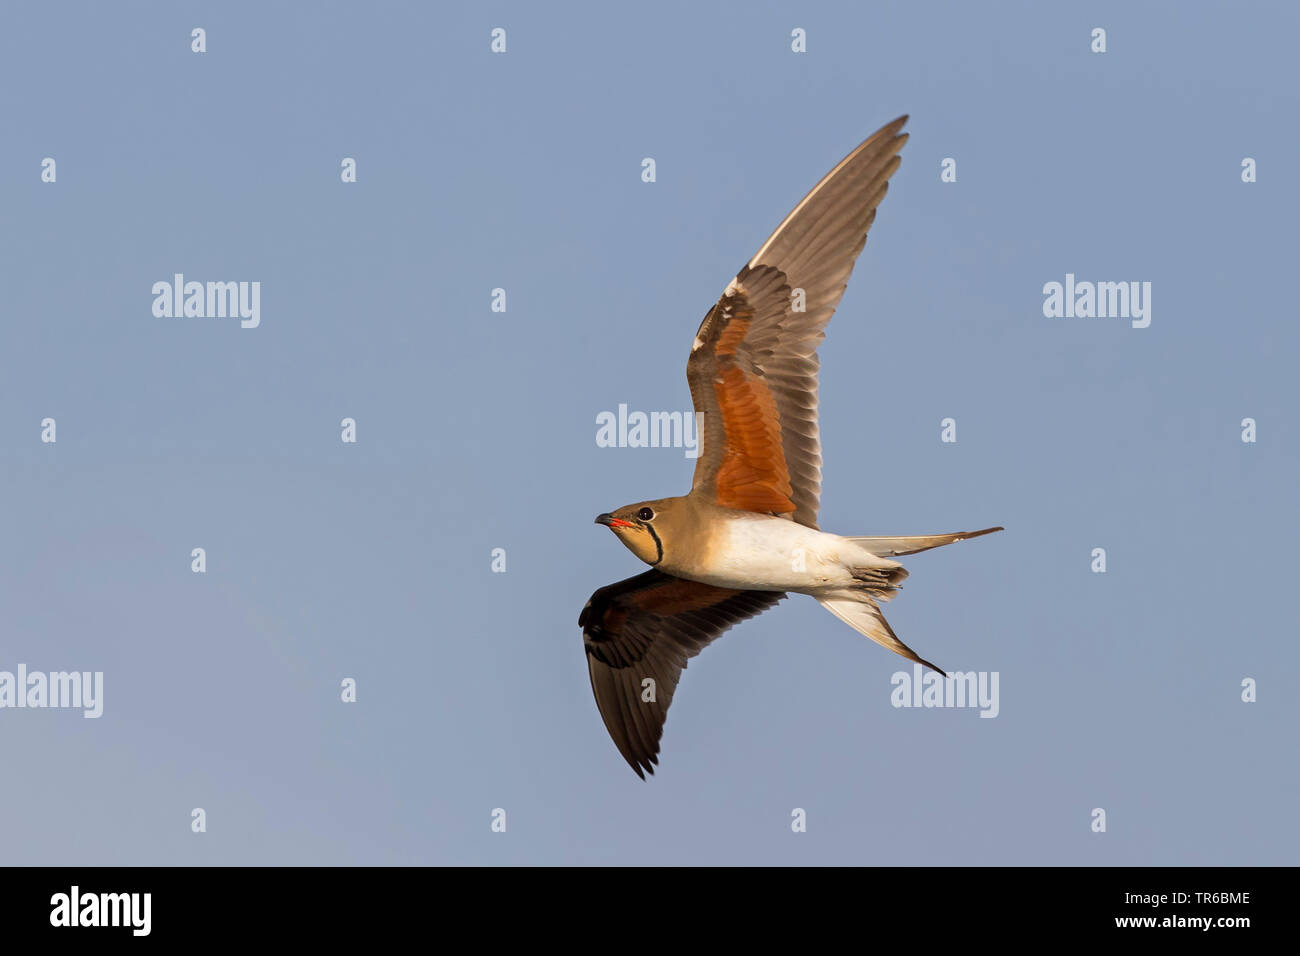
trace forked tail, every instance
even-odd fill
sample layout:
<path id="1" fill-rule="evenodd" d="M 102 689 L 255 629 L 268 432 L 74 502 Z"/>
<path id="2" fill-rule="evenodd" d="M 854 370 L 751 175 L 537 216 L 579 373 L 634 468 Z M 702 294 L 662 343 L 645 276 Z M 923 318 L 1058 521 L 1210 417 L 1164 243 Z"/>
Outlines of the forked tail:
<path id="1" fill-rule="evenodd" d="M 961 532 L 945 534 L 885 537 L 861 537 L 847 536 L 849 540 L 878 556 L 887 558 L 916 553 L 950 544 L 962 540 L 978 537 L 1005 529 L 999 526 L 971 532 Z"/>
<path id="2" fill-rule="evenodd" d="M 815 596 L 819 603 L 837 617 L 856 630 L 882 646 L 894 652 L 943 674 L 943 669 L 920 657 L 897 637 L 885 619 L 877 603 L 868 595 L 860 591 L 844 590 L 824 596 Z"/>
<path id="3" fill-rule="evenodd" d="M 931 535 L 880 537 L 846 537 L 849 541 L 883 561 L 876 565 L 851 569 L 857 582 L 855 586 L 813 595 L 825 608 L 860 633 L 897 654 L 943 674 L 942 669 L 920 657 L 897 637 L 885 619 L 877 601 L 889 601 L 909 573 L 892 559 L 1003 530 L 1001 526 L 976 531 Z"/>

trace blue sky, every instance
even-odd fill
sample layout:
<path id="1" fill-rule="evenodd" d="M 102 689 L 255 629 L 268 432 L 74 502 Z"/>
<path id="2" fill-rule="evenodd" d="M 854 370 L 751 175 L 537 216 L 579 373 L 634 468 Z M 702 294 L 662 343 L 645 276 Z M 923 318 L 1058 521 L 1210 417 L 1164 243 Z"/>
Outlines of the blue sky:
<path id="1" fill-rule="evenodd" d="M 1293 220 L 1297 202 L 1296 10 L 1282 4 L 965 4 L 349 5 L 9 4 L 0 16 L 3 331 L 0 335 L 0 669 L 103 671 L 105 713 L 0 709 L 7 863 L 54 864 L 1295 864 L 1297 857 L 1293 595 L 1297 414 Z M 805 191 L 866 135 L 903 112 L 912 137 L 822 351 L 823 528 L 845 534 L 927 533 L 1006 525 L 1005 533 L 906 559 L 912 575 L 888 616 L 902 640 L 947 668 L 999 672 L 1000 713 L 892 708 L 890 676 L 907 666 L 798 595 L 713 644 L 685 673 L 666 727 L 660 773 L 642 784 L 616 754 L 591 697 L 576 616 L 592 590 L 642 568 L 592 516 L 630 502 L 686 492 L 693 463 L 677 448 L 598 448 L 596 416 L 607 409 L 687 410 L 685 360 L 696 325 L 735 272 Z M 153 316 L 151 286 L 180 272 L 197 281 L 260 281 L 262 322 Z M 1044 283 L 1079 280 L 1151 282 L 1152 323 L 1044 317 Z M 489 52 L 492 28 L 507 30 L 507 54 Z M 1093 27 L 1107 29 L 1107 53 L 1089 51 Z M 357 183 L 339 181 L 343 157 L 357 159 Z M 357 680 L 357 703 L 339 701 L 342 678 Z M 207 53 L 190 52 L 192 28 L 206 29 Z M 357 443 L 339 440 L 343 417 L 357 421 Z M 807 53 L 790 52 L 793 28 L 807 30 Z M 807 810 L 807 833 L 790 832 L 794 807 Z M 1241 182 L 1244 157 L 1257 160 L 1258 182 Z M 507 312 L 490 310 L 492 289 L 507 289 Z M 506 549 L 507 572 L 491 572 L 492 548 Z M 190 832 L 194 807 L 206 810 L 207 833 Z M 57 420 L 57 443 L 40 441 L 44 418 Z M 193 548 L 206 549 L 207 572 L 191 573 Z M 1258 681 L 1258 701 L 1242 702 L 1242 679 Z"/>

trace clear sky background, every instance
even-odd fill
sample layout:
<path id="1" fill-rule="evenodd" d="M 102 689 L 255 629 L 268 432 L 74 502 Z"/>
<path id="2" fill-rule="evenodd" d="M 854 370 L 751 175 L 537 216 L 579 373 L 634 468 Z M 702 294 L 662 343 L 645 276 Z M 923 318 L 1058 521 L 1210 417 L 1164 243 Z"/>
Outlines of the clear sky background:
<path id="1" fill-rule="evenodd" d="M 1287 4 L 800 4 L 6 4 L 0 17 L 0 302 L 0 669 L 104 671 L 104 713 L 0 709 L 0 862 L 22 864 L 1293 864 L 1297 862 L 1296 419 L 1297 10 Z M 689 409 L 684 363 L 698 322 L 736 271 L 807 189 L 865 136 L 906 111 L 912 137 L 822 351 L 823 528 L 846 534 L 927 533 L 1006 525 L 1005 533 L 906 559 L 912 576 L 888 616 L 901 638 L 946 669 L 999 672 L 1001 714 L 892 708 L 890 675 L 908 666 L 799 595 L 736 629 L 690 664 L 668 719 L 659 774 L 641 783 L 610 742 L 591 695 L 576 617 L 592 590 L 643 568 L 593 517 L 628 502 L 686 492 L 693 464 L 678 448 L 597 448 L 598 412 Z M 261 281 L 261 324 L 153 317 L 151 285 L 179 271 L 191 279 Z M 1065 278 L 1152 282 L 1152 322 L 1044 318 L 1042 286 Z M 507 29 L 507 54 L 489 52 L 491 28 Z M 357 159 L 358 183 L 339 182 L 342 158 Z M 207 29 L 207 53 L 190 52 L 191 28 Z M 339 441 L 343 417 L 357 420 L 357 444 Z M 358 702 L 340 702 L 342 678 L 357 679 Z M 944 417 L 957 419 L 957 444 L 939 441 Z M 1258 183 L 1241 182 L 1242 158 L 1257 159 Z M 1107 29 L 1108 53 L 1089 52 L 1096 26 Z M 506 548 L 507 573 L 491 573 L 491 549 Z M 44 417 L 57 419 L 57 444 L 39 440 Z M 57 160 L 57 183 L 40 182 L 42 158 Z M 507 289 L 507 313 L 490 311 L 492 288 Z M 793 28 L 806 29 L 808 53 L 790 52 Z M 957 183 L 939 181 L 944 157 L 957 160 Z M 207 573 L 190 572 L 194 547 L 207 549 Z M 657 183 L 641 182 L 642 158 L 657 160 Z M 1258 442 L 1240 441 L 1244 417 L 1258 421 Z M 794 807 L 807 810 L 807 833 L 790 832 Z M 1095 547 L 1107 549 L 1107 573 L 1089 570 Z M 207 811 L 207 833 L 190 832 L 194 807 Z M 1258 680 L 1258 702 L 1240 701 L 1246 677 Z"/>

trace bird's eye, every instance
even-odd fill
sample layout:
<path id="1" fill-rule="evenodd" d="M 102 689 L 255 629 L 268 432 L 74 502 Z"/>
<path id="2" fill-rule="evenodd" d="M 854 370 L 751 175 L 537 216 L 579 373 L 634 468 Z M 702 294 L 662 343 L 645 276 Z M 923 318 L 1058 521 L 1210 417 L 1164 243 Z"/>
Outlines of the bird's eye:
<path id="1" fill-rule="evenodd" d="M 647 507 L 639 510 L 637 514 L 638 519 L 642 521 L 649 521 L 653 519 L 655 515 L 654 511 Z"/>

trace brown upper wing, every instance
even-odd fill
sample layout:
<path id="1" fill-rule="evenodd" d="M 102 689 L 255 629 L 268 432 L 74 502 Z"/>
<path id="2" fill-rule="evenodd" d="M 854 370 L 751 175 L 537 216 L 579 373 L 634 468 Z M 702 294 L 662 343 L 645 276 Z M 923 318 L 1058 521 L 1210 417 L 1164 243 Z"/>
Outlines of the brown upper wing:
<path id="1" fill-rule="evenodd" d="M 662 730 L 681 672 L 695 655 L 734 624 L 758 614 L 783 598 L 784 593 L 725 589 L 677 578 L 654 570 L 596 590 L 581 613 L 580 618 L 592 687 L 602 717 L 618 750 L 642 779 L 656 762 Z M 642 683 L 649 677 L 654 685 Z"/>
<path id="2" fill-rule="evenodd" d="M 702 322 L 686 369 L 696 412 L 702 413 L 701 448 L 692 489 L 725 507 L 783 515 L 816 529 L 821 479 L 821 458 L 817 417 L 817 347 L 838 304 L 892 174 L 900 164 L 898 153 L 908 136 L 899 132 L 906 121 L 906 115 L 880 129 L 839 163 L 792 211 L 737 276 Z"/>

